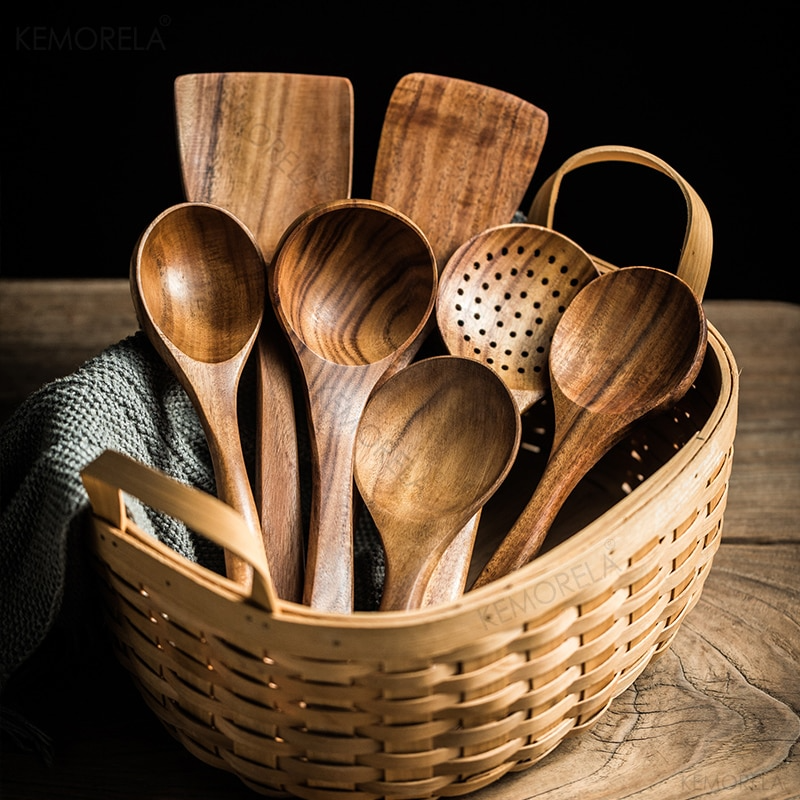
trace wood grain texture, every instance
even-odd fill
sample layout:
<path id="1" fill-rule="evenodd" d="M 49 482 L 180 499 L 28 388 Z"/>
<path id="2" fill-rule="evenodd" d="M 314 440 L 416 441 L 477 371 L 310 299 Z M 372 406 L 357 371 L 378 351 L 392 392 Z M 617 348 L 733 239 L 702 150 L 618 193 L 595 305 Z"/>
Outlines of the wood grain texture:
<path id="1" fill-rule="evenodd" d="M 174 95 L 180 164 L 186 198 L 198 202 L 212 202 L 230 210 L 251 229 L 268 263 L 282 233 L 299 214 L 317 203 L 349 196 L 352 178 L 353 90 L 349 80 L 343 77 L 284 73 L 233 73 L 182 74 L 175 80 Z"/>
<path id="2" fill-rule="evenodd" d="M 202 424 L 211 454 L 218 496 L 242 513 L 257 540 L 263 541 L 281 575 L 280 561 L 282 553 L 269 545 L 269 531 L 262 532 L 239 431 L 238 400 L 240 378 L 260 330 L 266 294 L 266 272 L 261 253 L 250 231 L 231 212 L 206 203 L 182 203 L 163 211 L 142 234 L 131 258 L 131 291 L 138 318 L 152 344 L 189 395 Z M 252 583 L 251 568 L 226 550 L 227 574 L 245 586 Z"/>
<path id="3" fill-rule="evenodd" d="M 471 359 L 447 355 L 419 360 L 396 374 L 371 394 L 359 424 L 355 450 L 355 480 L 380 533 L 386 557 L 386 573 L 380 610 L 416 609 L 422 605 L 428 583 L 441 555 L 478 509 L 483 507 L 509 472 L 517 452 L 521 435 L 521 422 L 517 407 L 506 386 L 491 369 Z M 437 573 L 435 580 L 461 586 L 464 570 L 456 569 L 455 574 Z M 468 548 L 465 554 L 468 563 L 472 548 Z M 480 463 L 481 469 L 464 468 Z"/>
<path id="4" fill-rule="evenodd" d="M 523 566 L 536 556 L 560 508 L 583 476 L 646 415 L 672 407 L 686 394 L 700 372 L 707 346 L 707 322 L 701 305 L 691 288 L 671 273 L 647 267 L 630 267 L 607 273 L 591 281 L 576 297 L 564 313 L 554 333 L 549 358 L 555 429 L 548 462 L 529 502 L 474 584 L 481 587 Z"/>
<path id="5" fill-rule="evenodd" d="M 371 197 L 391 205 L 409 216 L 421 227 L 432 244 L 440 271 L 453 252 L 465 241 L 486 228 L 511 222 L 530 184 L 545 140 L 548 124 L 547 113 L 532 104 L 506 92 L 464 80 L 423 73 L 412 73 L 401 78 L 392 94 L 386 111 L 374 170 Z"/>
<path id="6" fill-rule="evenodd" d="M 772 301 L 709 301 L 704 304 L 708 317 L 731 345 L 741 372 L 739 423 L 722 541 L 699 602 L 685 620 L 669 651 L 648 666 L 594 728 L 567 740 L 532 769 L 513 774 L 468 796 L 476 800 L 560 800 L 566 796 L 616 800 L 627 795 L 653 800 L 691 798 L 788 800 L 797 797 L 800 779 L 800 590 L 797 579 L 800 568 L 800 446 L 800 405 L 800 306 Z M 256 795 L 232 775 L 204 765 L 169 736 L 113 661 L 86 655 L 84 663 L 65 665 L 56 639 L 30 668 L 37 704 L 28 710 L 39 726 L 54 736 L 53 763 L 46 766 L 38 755 L 4 742 L 0 782 L 4 799 L 71 798 L 137 800 L 150 795 L 170 800 L 252 799 Z M 126 281 L 0 281 L 0 357 L 4 409 L 11 410 L 26 397 L 32 384 L 65 374 L 136 327 Z"/>

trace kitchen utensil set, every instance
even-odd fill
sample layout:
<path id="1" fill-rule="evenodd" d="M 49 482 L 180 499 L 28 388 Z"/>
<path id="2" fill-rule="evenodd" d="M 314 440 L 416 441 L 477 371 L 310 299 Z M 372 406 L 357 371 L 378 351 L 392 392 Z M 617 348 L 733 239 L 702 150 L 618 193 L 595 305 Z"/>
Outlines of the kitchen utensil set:
<path id="1" fill-rule="evenodd" d="M 547 226 L 510 222 L 529 186 L 547 131 L 547 114 L 515 96 L 462 80 L 414 72 L 399 81 L 387 107 L 369 200 L 351 199 L 353 90 L 345 78 L 274 73 L 216 73 L 180 76 L 174 85 L 178 143 L 186 201 L 166 210 L 142 233 L 131 262 L 131 288 L 141 325 L 193 400 L 207 437 L 220 498 L 240 512 L 266 553 L 267 603 L 288 600 L 344 615 L 354 610 L 354 510 L 362 499 L 381 538 L 386 566 L 381 611 L 406 610 L 452 599 L 464 593 L 482 509 L 512 469 L 520 446 L 522 415 L 548 395 L 555 405 L 556 433 L 547 467 L 524 510 L 479 575 L 475 587 L 500 578 L 534 558 L 561 505 L 585 472 L 643 416 L 670 407 L 689 389 L 701 365 L 706 343 L 706 324 L 698 298 L 679 277 L 651 267 L 629 267 L 605 275 L 577 244 Z M 240 376 L 252 350 L 258 369 L 256 467 L 252 490 L 239 434 L 237 400 Z M 302 526 L 293 373 L 303 388 L 311 446 L 312 495 L 308 532 Z M 226 552 L 227 576 L 249 587 L 254 576 L 235 555 Z M 444 351 L 421 357 L 419 348 L 436 332 Z"/>

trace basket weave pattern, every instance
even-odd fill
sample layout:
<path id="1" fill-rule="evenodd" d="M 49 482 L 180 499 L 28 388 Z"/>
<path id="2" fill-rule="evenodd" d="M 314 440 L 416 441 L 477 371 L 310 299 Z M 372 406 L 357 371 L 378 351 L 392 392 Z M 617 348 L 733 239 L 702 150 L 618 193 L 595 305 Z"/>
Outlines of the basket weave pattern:
<path id="1" fill-rule="evenodd" d="M 647 420 L 602 460 L 580 484 L 574 510 L 590 518 L 524 568 L 457 601 L 410 612 L 331 614 L 283 601 L 275 614 L 253 605 L 239 586 L 176 555 L 126 520 L 122 498 L 129 488 L 98 467 L 92 477 L 118 494 L 118 514 L 95 513 L 91 534 L 111 629 L 120 660 L 131 673 L 147 703 L 172 734 L 203 762 L 235 773 L 260 794 L 329 800 L 333 798 L 431 798 L 463 795 L 490 784 L 509 771 L 530 768 L 568 736 L 587 729 L 671 641 L 699 597 L 721 537 L 736 423 L 738 379 L 732 352 L 711 325 L 701 375 L 675 412 Z M 170 491 L 170 478 L 157 476 L 158 490 L 141 500 L 155 504 Z M 201 495 L 194 510 L 198 523 L 218 500 Z"/>

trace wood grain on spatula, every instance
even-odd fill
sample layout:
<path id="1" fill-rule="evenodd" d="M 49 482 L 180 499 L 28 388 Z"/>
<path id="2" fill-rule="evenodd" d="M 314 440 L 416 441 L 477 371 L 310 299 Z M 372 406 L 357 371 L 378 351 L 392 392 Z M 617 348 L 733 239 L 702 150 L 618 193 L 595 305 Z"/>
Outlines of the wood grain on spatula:
<path id="1" fill-rule="evenodd" d="M 424 73 L 412 73 L 401 78 L 391 96 L 384 119 L 374 171 L 371 196 L 400 210 L 419 225 L 432 244 L 440 272 L 457 247 L 485 228 L 511 222 L 528 189 L 540 156 L 548 128 L 547 113 L 529 102 L 504 91 L 465 80 Z"/>
<path id="2" fill-rule="evenodd" d="M 251 229 L 268 264 L 282 233 L 299 214 L 318 203 L 350 196 L 352 176 L 353 96 L 351 81 L 343 77 L 282 73 L 210 73 L 179 76 L 174 83 L 179 153 L 184 190 L 189 199 L 223 205 Z"/>
<path id="3" fill-rule="evenodd" d="M 343 77 L 279 73 L 210 73 L 178 76 L 174 85 L 179 154 L 186 199 L 215 203 L 231 211 L 253 232 L 268 266 L 281 235 L 298 215 L 319 203 L 349 197 L 352 179 L 353 95 L 351 82 Z M 298 460 L 289 348 L 266 297 L 264 320 L 256 347 L 259 380 L 256 491 L 268 560 L 279 597 L 298 602 L 302 597 L 304 560 Z"/>

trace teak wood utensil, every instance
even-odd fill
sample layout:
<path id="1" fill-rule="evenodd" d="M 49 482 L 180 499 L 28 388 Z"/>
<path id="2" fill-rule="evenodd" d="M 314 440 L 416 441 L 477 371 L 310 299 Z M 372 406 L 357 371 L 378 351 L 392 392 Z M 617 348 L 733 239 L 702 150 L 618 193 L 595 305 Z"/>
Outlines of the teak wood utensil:
<path id="1" fill-rule="evenodd" d="M 320 203 L 349 196 L 352 182 L 353 94 L 351 82 L 344 77 L 283 73 L 235 72 L 179 75 L 174 86 L 179 155 L 186 199 L 214 203 L 232 211 L 253 232 L 268 266 L 283 231 L 300 213 Z M 288 348 L 269 301 L 256 347 L 258 372 L 258 413 L 255 482 L 261 522 L 269 543 L 268 556 L 277 592 L 283 598 L 299 602 L 302 596 L 304 554 L 295 417 Z"/>
<path id="2" fill-rule="evenodd" d="M 438 277 L 432 249 L 421 230 L 403 214 L 380 202 L 353 199 L 325 203 L 302 214 L 286 231 L 275 252 L 270 277 L 271 294 L 277 316 L 287 334 L 304 378 L 312 444 L 313 493 L 303 602 L 320 609 L 349 613 L 353 606 L 353 459 L 357 426 L 368 397 L 382 376 L 417 343 L 434 308 Z"/>
<path id="3" fill-rule="evenodd" d="M 431 243 L 440 272 L 457 247 L 477 233 L 492 226 L 511 222 L 530 184 L 542 150 L 548 126 L 548 115 L 535 105 L 506 92 L 469 81 L 424 73 L 412 73 L 400 78 L 390 98 L 382 127 L 372 182 L 371 197 L 395 207 L 419 225 Z"/>
<path id="4" fill-rule="evenodd" d="M 352 176 L 353 92 L 351 83 L 345 77 L 284 73 L 232 72 L 187 74 L 176 77 L 174 91 L 180 165 L 185 194 L 191 200 L 215 203 L 228 209 L 252 231 L 268 264 L 283 232 L 299 214 L 318 203 L 349 196 Z"/>
<path id="5" fill-rule="evenodd" d="M 522 413 L 544 397 L 550 386 L 548 361 L 552 336 L 560 319 L 579 291 L 599 274 L 592 258 L 571 239 L 551 229 L 525 223 L 511 223 L 483 231 L 461 246 L 448 262 L 440 277 L 436 308 L 436 318 L 440 334 L 449 353 L 482 361 L 504 380 Z"/>
<path id="6" fill-rule="evenodd" d="M 469 359 L 446 355 L 420 360 L 397 372 L 372 394 L 365 408 L 358 430 L 355 451 L 355 481 L 380 533 L 387 559 L 381 611 L 419 608 L 435 565 L 454 536 L 498 488 L 513 464 L 521 437 L 521 422 L 517 408 L 505 384 L 488 367 Z"/>
<path id="7" fill-rule="evenodd" d="M 440 276 L 435 316 L 442 339 L 449 353 L 478 361 L 489 367 L 506 383 L 522 415 L 550 390 L 548 360 L 553 333 L 564 312 L 577 294 L 598 272 L 590 256 L 572 240 L 548 228 L 524 223 L 510 223 L 482 231 L 458 248 L 445 266 Z M 471 554 L 479 522 L 480 511 L 454 541 L 437 568 L 436 593 L 430 588 L 429 603 L 447 601 L 462 593 L 467 583 Z M 441 595 L 445 587 L 451 594 Z"/>
<path id="8" fill-rule="evenodd" d="M 229 212 L 211 204 L 183 203 L 167 208 L 149 225 L 138 240 L 131 261 L 131 292 L 138 319 L 156 350 L 173 371 L 194 403 L 208 441 L 219 497 L 242 514 L 254 537 L 261 541 L 259 521 L 243 455 L 238 426 L 237 395 L 242 370 L 256 340 L 263 316 L 266 273 L 258 247 L 250 232 Z M 226 551 L 227 576 L 248 587 L 252 585 L 252 568 Z M 275 608 L 274 590 L 270 597 L 271 608 Z"/>
<path id="9" fill-rule="evenodd" d="M 532 497 L 475 582 L 475 589 L 503 576 L 527 563 L 535 556 L 564 501 L 583 475 L 644 416 L 671 407 L 688 391 L 702 366 L 707 340 L 707 325 L 702 305 L 689 285 L 672 273 L 649 267 L 628 267 L 604 274 L 590 282 L 575 298 L 556 327 L 550 349 L 550 377 L 555 416 L 554 442 L 544 471 Z"/>

